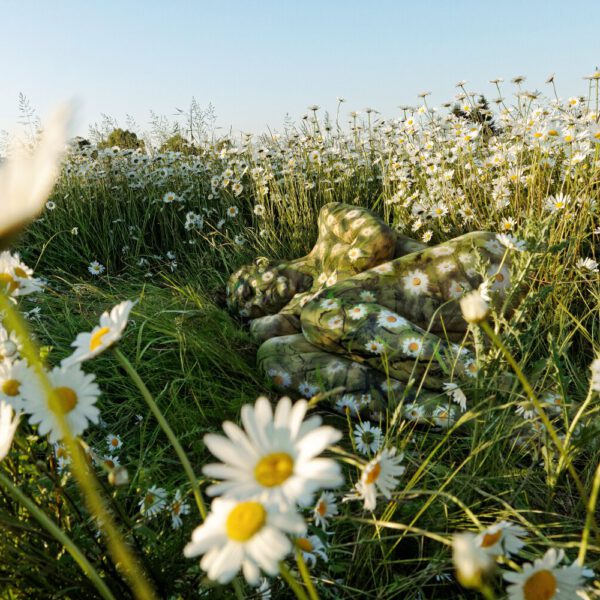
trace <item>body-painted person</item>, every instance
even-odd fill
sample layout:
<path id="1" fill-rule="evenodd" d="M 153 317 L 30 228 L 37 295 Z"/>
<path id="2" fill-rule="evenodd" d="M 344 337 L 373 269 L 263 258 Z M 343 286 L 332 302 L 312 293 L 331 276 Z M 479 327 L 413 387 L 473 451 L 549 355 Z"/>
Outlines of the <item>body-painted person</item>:
<path id="1" fill-rule="evenodd" d="M 509 257 L 493 233 L 473 232 L 430 248 L 395 232 L 369 210 L 332 202 L 320 210 L 318 240 L 310 253 L 299 259 L 276 264 L 260 259 L 232 274 L 227 288 L 228 304 L 231 311 L 249 319 L 251 331 L 262 343 L 258 351 L 258 365 L 280 392 L 309 398 L 318 393 L 336 390 L 326 398 L 337 409 L 376 415 L 398 408 L 405 418 L 444 427 L 453 423 L 458 414 L 461 395 L 457 396 L 456 387 L 477 374 L 477 366 L 473 354 L 461 345 L 467 327 L 460 310 L 458 299 L 487 280 L 493 302 L 500 306 L 510 282 Z"/>

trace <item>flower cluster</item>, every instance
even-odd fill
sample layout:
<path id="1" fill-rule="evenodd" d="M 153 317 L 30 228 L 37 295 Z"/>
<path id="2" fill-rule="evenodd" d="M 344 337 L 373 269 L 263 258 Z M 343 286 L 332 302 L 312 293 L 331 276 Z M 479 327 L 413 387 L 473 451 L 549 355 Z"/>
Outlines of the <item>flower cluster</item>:
<path id="1" fill-rule="evenodd" d="M 292 550 L 292 543 L 286 534 L 303 536 L 307 525 L 297 509 L 311 504 L 318 489 L 339 487 L 343 481 L 339 465 L 334 460 L 318 456 L 341 438 L 340 432 L 328 426 L 322 426 L 320 417 L 312 416 L 306 419 L 307 401 L 301 400 L 293 404 L 289 398 L 282 398 L 273 411 L 267 398 L 261 396 L 253 406 L 247 405 L 242 408 L 243 429 L 231 422 L 224 422 L 223 427 L 227 437 L 209 433 L 204 439 L 206 447 L 223 462 L 205 465 L 203 471 L 206 476 L 220 480 L 206 489 L 209 495 L 220 496 L 212 501 L 211 512 L 204 523 L 195 530 L 184 552 L 187 557 L 203 555 L 201 565 L 211 579 L 224 583 L 229 581 L 242 569 L 245 577 L 253 585 L 259 584 L 260 569 L 273 576 L 279 572 L 279 562 Z M 332 514 L 331 502 L 327 496 L 320 497 L 317 511 L 321 523 Z"/>

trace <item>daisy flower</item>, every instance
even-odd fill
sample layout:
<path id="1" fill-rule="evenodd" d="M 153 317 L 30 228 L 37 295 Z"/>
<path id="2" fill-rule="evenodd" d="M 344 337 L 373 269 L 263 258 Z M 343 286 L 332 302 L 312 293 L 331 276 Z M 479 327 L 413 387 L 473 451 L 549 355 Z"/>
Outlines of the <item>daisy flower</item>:
<path id="1" fill-rule="evenodd" d="M 88 271 L 93 275 L 96 276 L 102 274 L 105 270 L 105 269 L 104 265 L 103 265 L 97 261 L 91 261 L 88 267 Z"/>
<path id="2" fill-rule="evenodd" d="M 155 516 L 165 508 L 166 504 L 167 493 L 165 489 L 152 485 L 147 491 L 138 504 L 141 513 L 146 517 L 151 518 Z"/>
<path id="3" fill-rule="evenodd" d="M 99 323 L 91 332 L 79 333 L 71 346 L 75 348 L 73 354 L 66 358 L 61 363 L 62 366 L 67 367 L 90 359 L 96 356 L 108 348 L 120 339 L 127 324 L 130 312 L 135 303 L 128 300 L 114 306 L 110 312 L 106 311 L 101 315 Z"/>
<path id="4" fill-rule="evenodd" d="M 295 539 L 296 546 L 302 551 L 302 555 L 305 562 L 309 567 L 314 567 L 317 561 L 317 557 L 323 561 L 328 563 L 328 559 L 325 546 L 320 538 L 316 535 L 311 535 L 307 537 L 300 537 Z"/>
<path id="5" fill-rule="evenodd" d="M 354 439 L 358 451 L 364 454 L 369 454 L 377 452 L 380 449 L 383 442 L 383 435 L 380 427 L 372 425 L 370 422 L 366 421 L 355 426 L 354 433 Z"/>
<path id="6" fill-rule="evenodd" d="M 521 526 L 515 525 L 506 521 L 502 521 L 487 528 L 477 536 L 475 541 L 479 547 L 489 554 L 494 556 L 503 555 L 513 555 L 518 554 L 525 544 L 521 538 L 527 533 Z"/>
<path id="7" fill-rule="evenodd" d="M 328 518 L 338 515 L 338 506 L 334 494 L 330 492 L 323 492 L 315 504 L 313 511 L 313 515 L 316 525 L 321 527 L 325 530 L 328 525 Z"/>
<path id="8" fill-rule="evenodd" d="M 396 455 L 396 447 L 384 449 L 381 453 L 367 464 L 363 469 L 360 481 L 355 486 L 356 497 L 364 500 L 364 506 L 365 510 L 375 510 L 377 494 L 379 492 L 387 499 L 391 498 L 391 493 L 399 483 L 397 478 L 405 472 L 405 467 L 399 464 L 403 458 L 403 454 Z"/>
<path id="9" fill-rule="evenodd" d="M 463 391 L 459 388 L 457 384 L 452 382 L 443 383 L 443 389 L 447 396 L 451 398 L 452 401 L 459 405 L 463 413 L 466 409 L 466 405 L 467 399 Z"/>
<path id="10" fill-rule="evenodd" d="M 300 394 L 304 397 L 310 399 L 319 391 L 319 387 L 308 383 L 309 382 L 305 381 L 298 386 L 298 390 Z"/>
<path id="11" fill-rule="evenodd" d="M 8 332 L 0 323 L 0 361 L 7 360 L 7 359 L 14 360 L 17 356 L 21 346 L 15 331 Z"/>
<path id="12" fill-rule="evenodd" d="M 575 266 L 579 269 L 595 273 L 599 273 L 599 263 L 596 261 L 588 257 L 584 258 L 579 258 Z"/>
<path id="13" fill-rule="evenodd" d="M 367 342 L 364 346 L 367 351 L 373 354 L 379 355 L 383 353 L 384 349 L 384 346 L 382 342 L 374 339 Z"/>
<path id="14" fill-rule="evenodd" d="M 178 200 L 179 200 L 178 195 L 171 191 L 165 193 L 162 198 L 162 202 L 166 204 L 170 204 Z"/>
<path id="15" fill-rule="evenodd" d="M 15 415 L 13 409 L 9 404 L 2 400 L 0 400 L 0 461 L 4 459 L 8 453 L 12 444 L 13 438 L 20 419 L 19 415 Z"/>
<path id="16" fill-rule="evenodd" d="M 234 218 L 238 215 L 239 211 L 239 209 L 235 206 L 230 206 L 229 208 L 228 206 L 226 213 L 229 218 Z"/>
<path id="17" fill-rule="evenodd" d="M 191 541 L 184 547 L 184 555 L 189 558 L 204 555 L 200 563 L 201 568 L 206 571 L 209 578 L 222 584 L 230 582 L 241 569 L 246 580 L 253 586 L 259 583 L 261 569 L 269 575 L 276 576 L 279 571 L 279 563 L 292 549 L 292 545 L 285 533 L 300 535 L 304 533 L 306 526 L 301 516 L 290 509 L 284 511 L 257 500 L 240 501 L 230 498 L 217 498 L 212 502 L 211 511 L 204 523 L 194 530 Z"/>
<path id="18" fill-rule="evenodd" d="M 408 293 L 417 295 L 419 294 L 426 293 L 429 285 L 429 278 L 426 273 L 420 270 L 416 270 L 402 277 L 403 287 Z"/>
<path id="19" fill-rule="evenodd" d="M 37 292 L 42 289 L 42 284 L 41 280 L 32 277 L 33 271 L 22 262 L 18 254 L 12 254 L 8 251 L 0 252 L 0 289 L 12 297 L 22 296 Z"/>
<path id="20" fill-rule="evenodd" d="M 450 427 L 455 423 L 456 419 L 456 412 L 455 407 L 450 406 L 450 407 L 440 405 L 435 408 L 432 414 L 433 422 L 434 420 L 435 425 L 441 428 L 446 429 Z"/>
<path id="21" fill-rule="evenodd" d="M 8 402 L 15 410 L 19 410 L 22 406 L 23 402 L 22 390 L 23 384 L 27 380 L 35 377 L 24 360 L 19 360 L 12 362 L 6 360 L 0 363 L 0 401 Z"/>
<path id="22" fill-rule="evenodd" d="M 314 493 L 321 488 L 335 488 L 343 482 L 340 467 L 334 460 L 316 457 L 341 438 L 341 433 L 330 426 L 321 426 L 321 417 L 312 416 L 304 422 L 308 404 L 305 400 L 299 400 L 293 405 L 288 397 L 280 398 L 274 413 L 267 398 L 261 396 L 254 406 L 244 405 L 241 414 L 244 430 L 228 420 L 222 425 L 227 437 L 209 433 L 204 438 L 204 442 L 212 453 L 223 462 L 206 465 L 203 469 L 205 476 L 223 480 L 207 488 L 208 495 L 225 494 L 230 497 L 243 499 L 251 497 L 282 506 L 298 504 L 306 506 L 311 503 Z"/>
<path id="23" fill-rule="evenodd" d="M 71 463 L 71 459 L 64 445 L 57 443 L 52 444 L 57 467 L 59 474 L 62 474 L 65 470 Z"/>
<path id="24" fill-rule="evenodd" d="M 405 404 L 403 413 L 405 418 L 411 421 L 418 422 L 424 418 L 425 414 L 425 409 L 423 405 L 416 402 Z"/>
<path id="25" fill-rule="evenodd" d="M 358 320 L 364 317 L 367 313 L 367 307 L 363 304 L 358 304 L 353 307 L 347 311 L 349 317 L 354 320 Z"/>
<path id="26" fill-rule="evenodd" d="M 591 382 L 590 380 L 591 389 L 596 392 L 600 392 L 600 358 L 596 358 L 590 365 L 591 373 Z"/>
<path id="27" fill-rule="evenodd" d="M 106 436 L 106 443 L 108 448 L 110 452 L 114 452 L 122 447 L 122 441 L 119 435 L 110 434 Z"/>
<path id="28" fill-rule="evenodd" d="M 372 268 L 372 272 L 373 271 L 380 274 L 388 274 L 393 272 L 394 270 L 393 265 L 389 262 L 387 262 Z"/>
<path id="29" fill-rule="evenodd" d="M 182 498 L 181 491 L 177 490 L 172 501 L 169 504 L 168 508 L 172 522 L 172 528 L 175 530 L 180 528 L 183 524 L 182 515 L 187 515 L 190 511 L 190 507 Z"/>
<path id="30" fill-rule="evenodd" d="M 495 236 L 501 245 L 508 249 L 515 251 L 523 252 L 526 248 L 526 243 L 523 241 L 516 238 L 516 237 L 506 233 L 502 233 Z"/>
<path id="31" fill-rule="evenodd" d="M 37 378 L 30 378 L 23 382 L 22 388 L 23 406 L 24 411 L 30 415 L 28 422 L 33 425 L 38 425 L 38 431 L 40 435 L 48 435 L 50 443 L 58 441 L 62 436 L 56 415 L 49 405 L 56 403 L 56 408 L 62 412 L 73 435 L 77 436 L 84 432 L 89 422 L 98 423 L 100 413 L 95 404 L 100 394 L 100 390 L 95 381 L 95 375 L 83 373 L 79 365 L 67 368 L 57 366 L 47 374 L 50 383 L 54 392 L 54 398 L 48 399 Z"/>
<path id="32" fill-rule="evenodd" d="M 359 404 L 353 394 L 345 394 L 336 401 L 336 408 L 343 414 L 345 414 L 347 408 L 351 415 L 355 416 L 359 414 L 360 408 Z"/>
<path id="33" fill-rule="evenodd" d="M 402 326 L 407 324 L 407 320 L 402 317 L 396 313 L 392 311 L 384 309 L 379 313 L 377 321 L 378 325 L 387 328 L 391 329 L 395 329 Z"/>
<path id="34" fill-rule="evenodd" d="M 542 558 L 535 559 L 534 563 L 524 563 L 521 573 L 513 572 L 505 572 L 502 577 L 511 584 L 507 588 L 509 600 L 568 600 L 578 598 L 577 591 L 583 588 L 585 568 L 575 563 L 568 566 L 557 567 L 564 557 L 564 551 L 550 548 Z"/>

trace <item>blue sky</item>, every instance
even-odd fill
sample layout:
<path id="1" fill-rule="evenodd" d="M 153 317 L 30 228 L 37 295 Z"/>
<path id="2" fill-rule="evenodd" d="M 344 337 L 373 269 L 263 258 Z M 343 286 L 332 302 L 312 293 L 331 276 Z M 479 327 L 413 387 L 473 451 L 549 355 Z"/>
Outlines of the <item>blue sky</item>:
<path id="1" fill-rule="evenodd" d="M 281 128 L 286 112 L 297 120 L 311 103 L 335 112 L 337 96 L 345 96 L 344 113 L 370 106 L 389 116 L 397 115 L 399 104 L 416 104 L 419 91 L 432 91 L 431 104 L 436 105 L 453 97 L 457 80 L 467 79 L 469 88 L 496 97 L 488 79 L 526 74 L 526 88 L 549 92 L 543 81 L 555 71 L 560 96 L 586 93 L 588 83 L 580 79 L 600 64 L 600 37 L 597 30 L 597 0 L 515 0 L 357 1 L 353 0 L 289 1 L 258 0 L 166 1 L 0 0 L 0 20 L 4 25 L 0 41 L 0 129 L 11 129 L 18 117 L 17 103 L 19 91 L 25 93 L 42 117 L 59 101 L 76 98 L 79 105 L 78 131 L 85 134 L 88 123 L 97 121 L 104 112 L 124 123 L 125 113 L 132 114 L 142 127 L 147 125 L 150 110 L 170 116 L 194 96 L 203 107 L 212 101 L 222 130 L 260 131 Z"/>

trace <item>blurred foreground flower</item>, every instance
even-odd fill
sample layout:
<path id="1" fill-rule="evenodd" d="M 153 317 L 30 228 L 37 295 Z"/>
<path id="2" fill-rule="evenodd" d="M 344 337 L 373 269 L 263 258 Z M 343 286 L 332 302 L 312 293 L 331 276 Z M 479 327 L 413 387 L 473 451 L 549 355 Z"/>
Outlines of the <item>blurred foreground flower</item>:
<path id="1" fill-rule="evenodd" d="M 15 432 L 19 422 L 19 416 L 13 416 L 13 409 L 9 404 L 3 401 L 0 401 L 0 461 L 4 459 L 10 449 Z"/>
<path id="2" fill-rule="evenodd" d="M 292 550 L 292 543 L 283 532 L 300 535 L 304 533 L 306 526 L 301 516 L 290 509 L 282 512 L 277 506 L 268 505 L 256 500 L 238 502 L 234 499 L 218 498 L 213 501 L 210 513 L 204 523 L 195 529 L 192 535 L 192 541 L 185 546 L 184 555 L 189 558 L 204 554 L 199 566 L 207 572 L 209 578 L 220 583 L 229 583 L 242 568 L 245 579 L 252 585 L 258 585 L 260 576 L 260 569 L 273 576 L 279 572 L 279 562 Z"/>
<path id="3" fill-rule="evenodd" d="M 206 476 L 225 480 L 209 487 L 206 492 L 211 495 L 223 494 L 239 499 L 253 498 L 267 502 L 273 502 L 282 507 L 298 503 L 305 506 L 311 503 L 314 493 L 321 488 L 336 488 L 344 482 L 339 466 L 333 459 L 317 458 L 326 448 L 340 439 L 342 433 L 331 427 L 321 425 L 321 417 L 313 416 L 303 421 L 308 407 L 306 400 L 299 400 L 293 405 L 288 397 L 281 398 L 273 413 L 269 399 L 260 396 L 254 407 L 246 404 L 242 409 L 241 415 L 245 431 L 229 421 L 223 422 L 223 428 L 228 437 L 212 434 L 205 435 L 204 441 L 211 452 L 224 462 L 206 465 L 202 470 Z"/>
<path id="4" fill-rule="evenodd" d="M 472 533 L 468 532 L 455 535 L 452 540 L 453 556 L 453 561 L 456 569 L 457 579 L 465 588 L 474 589 L 480 589 L 484 584 L 484 580 L 487 574 L 492 571 L 495 566 L 495 562 L 492 556 L 485 551 L 477 542 L 477 536 Z"/>
<path id="5" fill-rule="evenodd" d="M 0 224 L 0 244 L 4 244 L 7 236 L 16 232 L 41 211 L 52 189 L 59 171 L 60 161 L 66 146 L 71 112 L 70 107 L 62 106 L 51 116 L 39 143 L 31 153 L 27 153 L 24 148 L 17 150 L 0 168 L 0 202 L 2 206 L 2 220 Z"/>

